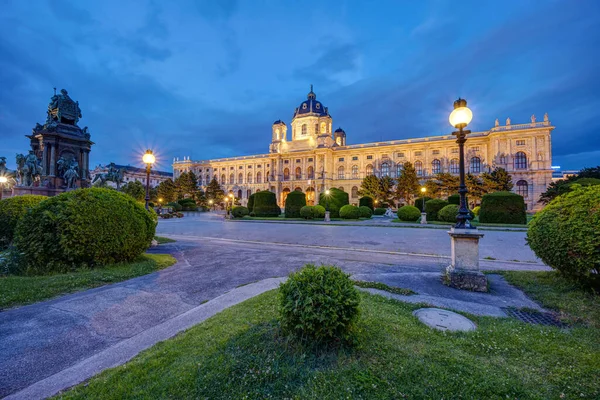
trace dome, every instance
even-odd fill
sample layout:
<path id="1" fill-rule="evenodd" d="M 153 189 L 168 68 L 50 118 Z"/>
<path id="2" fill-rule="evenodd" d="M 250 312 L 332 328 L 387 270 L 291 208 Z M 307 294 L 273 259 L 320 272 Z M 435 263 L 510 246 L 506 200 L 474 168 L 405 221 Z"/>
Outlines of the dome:
<path id="1" fill-rule="evenodd" d="M 278 120 L 274 122 L 273 125 L 285 125 L 285 124 L 282 120 Z"/>
<path id="2" fill-rule="evenodd" d="M 316 116 L 320 117 L 329 116 L 328 109 L 320 102 L 316 100 L 316 95 L 313 91 L 313 88 L 311 84 L 311 89 L 307 96 L 307 100 L 303 101 L 297 109 L 295 110 L 293 118 L 304 116 Z"/>
<path id="3" fill-rule="evenodd" d="M 333 132 L 335 133 L 345 133 L 345 131 L 340 127 Z"/>

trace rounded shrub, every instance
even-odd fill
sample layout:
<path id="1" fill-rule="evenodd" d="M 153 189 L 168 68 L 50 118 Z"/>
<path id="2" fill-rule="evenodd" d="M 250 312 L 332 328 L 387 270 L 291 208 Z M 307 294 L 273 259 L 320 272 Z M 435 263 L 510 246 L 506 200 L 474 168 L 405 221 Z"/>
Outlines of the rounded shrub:
<path id="1" fill-rule="evenodd" d="M 522 224 L 527 224 L 526 209 L 523 197 L 515 193 L 504 191 L 489 193 L 483 196 L 479 212 L 479 222 L 484 223 Z"/>
<path id="2" fill-rule="evenodd" d="M 315 211 L 313 206 L 305 206 L 300 209 L 300 217 L 307 219 L 313 219 L 315 216 Z"/>
<path id="3" fill-rule="evenodd" d="M 323 193 L 320 194 L 319 201 L 319 205 L 326 207 L 328 203 L 331 218 L 340 218 L 339 212 L 342 207 L 349 204 L 349 198 L 348 193 L 345 192 L 336 188 L 331 188 L 329 197 Z"/>
<path id="4" fill-rule="evenodd" d="M 450 204 L 447 201 L 439 199 L 433 199 L 425 202 L 425 211 L 427 215 L 427 220 L 434 221 L 439 220 L 438 215 L 439 211 L 445 207 Z"/>
<path id="5" fill-rule="evenodd" d="M 372 197 L 368 196 L 364 196 L 359 199 L 359 207 L 365 206 L 370 208 L 372 212 L 374 209 L 374 201 Z"/>
<path id="6" fill-rule="evenodd" d="M 281 214 L 281 210 L 277 203 L 276 196 L 274 192 L 268 191 L 261 191 L 254 194 L 254 198 L 253 211 L 256 217 L 277 217 Z"/>
<path id="7" fill-rule="evenodd" d="M 375 208 L 373 214 L 376 215 L 384 215 L 387 210 L 384 208 Z"/>
<path id="8" fill-rule="evenodd" d="M 399 208 L 397 214 L 398 218 L 402 221 L 417 221 L 421 216 L 421 212 L 417 207 L 408 205 L 406 205 Z"/>
<path id="9" fill-rule="evenodd" d="M 182 211 L 183 208 L 182 205 L 176 202 L 171 202 L 164 205 L 167 207 L 172 207 L 173 209 L 173 211 L 180 212 L 178 211 Z"/>
<path id="10" fill-rule="evenodd" d="M 343 219 L 357 219 L 360 217 L 360 213 L 359 208 L 353 205 L 344 205 L 339 211 L 339 216 Z"/>
<path id="11" fill-rule="evenodd" d="M 292 191 L 287 195 L 285 203 L 285 218 L 300 218 L 300 211 L 302 207 L 306 206 L 306 196 L 304 192 L 298 191 Z"/>
<path id="12" fill-rule="evenodd" d="M 420 197 L 415 199 L 414 204 L 414 206 L 418 208 L 420 210 L 424 210 L 424 206 L 427 202 L 428 201 L 433 199 L 431 198 L 426 196 L 424 197 Z"/>
<path id="13" fill-rule="evenodd" d="M 22 271 L 27 274 L 33 274 L 64 271 L 83 266 L 92 267 L 113 263 L 133 260 L 146 250 L 150 245 L 155 233 L 156 215 L 147 211 L 143 206 L 126 194 L 112 190 L 99 188 L 90 188 L 71 191 L 49 198 L 30 210 L 19 222 L 15 234 L 14 245 L 21 258 Z"/>
<path id="14" fill-rule="evenodd" d="M 234 218 L 242 218 L 250 213 L 247 207 L 241 206 L 234 206 L 232 210 L 232 214 Z"/>
<path id="15" fill-rule="evenodd" d="M 193 199 L 187 198 L 185 199 L 181 199 L 176 202 L 182 207 L 181 210 L 176 210 L 179 211 L 197 211 L 198 208 L 196 203 Z"/>
<path id="16" fill-rule="evenodd" d="M 455 204 L 460 206 L 460 195 L 458 194 L 453 194 L 449 196 L 448 195 L 447 202 L 448 200 L 448 204 Z"/>
<path id="17" fill-rule="evenodd" d="M 372 209 L 367 206 L 360 206 L 359 208 L 358 206 L 359 212 L 359 216 L 362 218 L 371 218 L 373 213 Z"/>
<path id="18" fill-rule="evenodd" d="M 439 221 L 448 222 L 452 223 L 457 221 L 456 218 L 458 213 L 459 207 L 458 205 L 454 204 L 448 204 L 439 211 L 438 214 Z"/>
<path id="19" fill-rule="evenodd" d="M 544 208 L 535 214 L 529 225 L 527 235 L 527 241 L 530 247 L 541 260 L 564 276 L 596 287 L 600 287 L 600 185 L 584 187 L 574 187 L 573 191 L 557 197 Z"/>
<path id="20" fill-rule="evenodd" d="M 326 211 L 324 207 L 320 205 L 314 205 L 313 208 L 314 218 L 324 218 L 325 216 Z"/>
<path id="21" fill-rule="evenodd" d="M 253 212 L 254 200 L 255 193 L 253 194 L 251 194 L 248 199 L 247 207 L 251 213 Z"/>
<path id="22" fill-rule="evenodd" d="M 32 195 L 22 195 L 0 200 L 0 251 L 6 248 L 13 242 L 14 234 L 18 221 L 28 212 L 28 210 L 36 206 L 47 198 L 46 196 Z"/>
<path id="23" fill-rule="evenodd" d="M 479 216 L 480 206 L 477 206 L 473 208 L 472 212 L 474 216 Z"/>
<path id="24" fill-rule="evenodd" d="M 287 281 L 279 286 L 279 311 L 281 325 L 284 331 L 303 339 L 319 342 L 327 342 L 348 339 L 359 314 L 360 295 L 347 274 L 337 267 L 329 266 L 316 267 L 309 264 L 296 272 L 291 273 Z"/>

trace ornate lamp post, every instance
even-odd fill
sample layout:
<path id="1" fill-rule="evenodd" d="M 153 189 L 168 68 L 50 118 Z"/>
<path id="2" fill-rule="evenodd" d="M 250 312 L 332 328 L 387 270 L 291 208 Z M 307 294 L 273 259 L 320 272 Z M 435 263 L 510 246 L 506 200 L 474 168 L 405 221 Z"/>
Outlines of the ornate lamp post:
<path id="1" fill-rule="evenodd" d="M 211 198 L 208 203 L 209 203 L 209 210 L 212 210 L 213 205 L 213 201 Z"/>
<path id="2" fill-rule="evenodd" d="M 150 199 L 149 192 L 150 174 L 152 166 L 153 165 L 155 161 L 155 157 L 152 152 L 152 151 L 148 149 L 143 156 L 143 161 L 146 165 L 146 188 L 145 203 L 145 207 L 148 211 L 149 207 L 149 201 Z"/>
<path id="3" fill-rule="evenodd" d="M 324 222 L 330 222 L 330 218 L 329 203 L 330 190 L 328 188 L 325 192 L 326 206 L 326 210 Z"/>
<path id="4" fill-rule="evenodd" d="M 459 189 L 460 201 L 459 212 L 457 216 L 457 224 L 454 226 L 458 229 L 471 229 L 470 221 L 471 217 L 466 202 L 466 197 L 467 189 L 465 183 L 465 171 L 464 148 L 464 144 L 466 141 L 466 135 L 470 133 L 470 130 L 463 130 L 471 122 L 473 115 L 471 111 L 467 106 L 466 100 L 460 98 L 454 102 L 454 108 L 449 117 L 449 123 L 459 131 L 452 132 L 457 138 L 457 143 L 459 146 L 459 174 L 460 180 Z"/>
<path id="5" fill-rule="evenodd" d="M 426 214 L 424 206 L 425 204 L 425 196 L 426 190 L 425 186 L 420 188 L 422 203 L 421 222 L 421 224 L 427 224 Z"/>
<path id="6" fill-rule="evenodd" d="M 5 185 L 8 181 L 7 177 L 3 176 L 0 176 L 0 200 L 2 199 L 4 187 Z"/>
<path id="7" fill-rule="evenodd" d="M 231 212 L 233 207 L 234 197 L 233 193 L 229 193 L 228 197 L 230 202 L 229 208 L 227 208 L 227 218 L 230 219 L 231 217 Z M 227 201 L 226 203 L 226 208 L 227 206 Z"/>

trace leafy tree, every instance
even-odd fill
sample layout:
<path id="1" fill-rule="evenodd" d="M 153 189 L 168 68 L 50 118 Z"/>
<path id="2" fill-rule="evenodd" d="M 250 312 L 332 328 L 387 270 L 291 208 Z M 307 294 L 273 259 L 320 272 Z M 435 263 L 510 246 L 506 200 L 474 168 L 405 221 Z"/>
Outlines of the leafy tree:
<path id="1" fill-rule="evenodd" d="M 361 186 L 358 192 L 359 196 L 368 196 L 374 199 L 379 199 L 380 184 L 379 179 L 374 175 L 369 175 L 362 179 Z"/>
<path id="2" fill-rule="evenodd" d="M 439 182 L 437 180 L 433 179 L 429 179 L 425 182 L 424 187 L 426 188 L 426 192 L 427 196 L 434 198 L 440 198 L 441 196 L 441 186 Z"/>
<path id="3" fill-rule="evenodd" d="M 580 171 L 577 175 L 569 176 L 568 178 L 559 180 L 557 181 L 551 182 L 546 191 L 540 195 L 539 203 L 547 204 L 559 195 L 572 191 L 571 184 L 582 178 L 591 178 L 600 179 L 600 166 L 596 166 L 598 167 L 585 168 Z"/>
<path id="4" fill-rule="evenodd" d="M 381 203 L 395 204 L 393 190 L 395 183 L 394 179 L 388 176 L 377 178 L 375 175 L 371 175 L 364 178 L 358 193 L 361 196 L 368 196 L 380 201 Z"/>
<path id="5" fill-rule="evenodd" d="M 163 199 L 163 204 L 169 203 L 175 201 L 176 199 L 175 185 L 172 179 L 170 178 L 160 183 L 157 187 L 157 196 Z"/>
<path id="6" fill-rule="evenodd" d="M 214 176 L 207 186 L 205 194 L 206 201 L 213 200 L 214 204 L 221 202 L 225 194 L 220 185 Z"/>
<path id="7" fill-rule="evenodd" d="M 396 197 L 399 199 L 403 199 L 405 203 L 409 203 L 412 196 L 418 193 L 419 187 L 419 181 L 416 172 L 411 162 L 405 162 L 400 177 L 398 177 L 396 189 Z"/>
<path id="8" fill-rule="evenodd" d="M 440 192 L 440 196 L 447 197 L 457 192 L 459 187 L 459 177 L 455 175 L 448 173 L 438 173 L 435 177 L 439 187 Z"/>
<path id="9" fill-rule="evenodd" d="M 476 176 L 468 172 L 465 177 L 465 182 L 468 191 L 467 196 L 469 200 L 475 201 L 480 200 L 485 193 L 484 186 L 482 180 Z"/>
<path id="10" fill-rule="evenodd" d="M 393 188 L 394 190 L 395 180 L 388 176 L 383 176 L 379 181 L 379 197 L 383 203 L 387 203 L 391 205 L 395 205 Z"/>
<path id="11" fill-rule="evenodd" d="M 196 175 L 191 171 L 189 172 L 184 172 L 174 181 L 175 187 L 175 192 L 178 199 L 189 197 L 195 199 L 197 195 L 198 188 Z"/>
<path id="12" fill-rule="evenodd" d="M 141 182 L 137 181 L 131 181 L 121 187 L 120 191 L 130 196 L 138 201 L 143 201 L 145 198 L 145 186 Z"/>
<path id="13" fill-rule="evenodd" d="M 485 172 L 481 174 L 484 192 L 489 193 L 501 191 L 511 191 L 513 188 L 512 177 L 505 169 L 497 167 L 490 173 Z"/>

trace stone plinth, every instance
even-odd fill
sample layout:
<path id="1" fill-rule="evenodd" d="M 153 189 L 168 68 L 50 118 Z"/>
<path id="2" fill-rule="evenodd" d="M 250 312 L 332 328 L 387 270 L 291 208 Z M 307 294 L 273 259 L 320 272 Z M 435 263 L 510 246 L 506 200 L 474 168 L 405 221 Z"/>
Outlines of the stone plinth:
<path id="1" fill-rule="evenodd" d="M 427 214 L 424 212 L 422 212 L 421 215 L 421 219 L 420 223 L 423 224 L 427 224 L 427 220 L 426 218 Z"/>
<path id="2" fill-rule="evenodd" d="M 26 195 L 41 195 L 50 197 L 55 196 L 64 192 L 65 192 L 65 189 L 59 188 L 51 188 L 40 186 L 15 186 L 13 189 L 13 196 Z"/>
<path id="3" fill-rule="evenodd" d="M 325 212 L 324 222 L 330 222 L 330 212 L 328 211 Z"/>
<path id="4" fill-rule="evenodd" d="M 446 271 L 446 280 L 449 286 L 461 289 L 483 292 L 487 292 L 487 279 L 483 273 L 479 270 L 479 241 L 484 235 L 476 229 L 458 229 L 452 228 L 449 234 L 451 238 L 451 264 Z"/>

